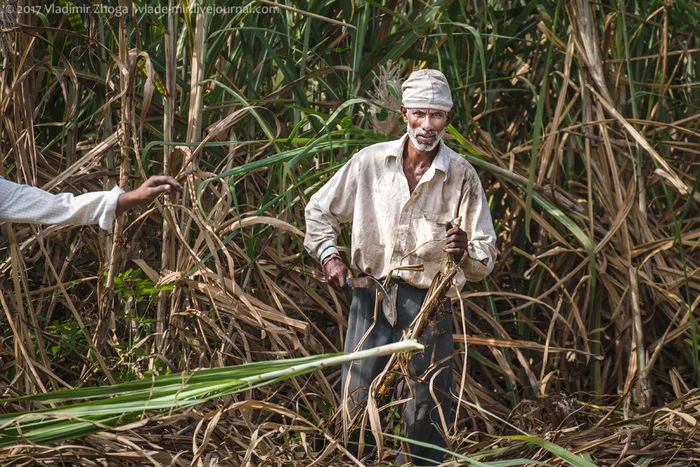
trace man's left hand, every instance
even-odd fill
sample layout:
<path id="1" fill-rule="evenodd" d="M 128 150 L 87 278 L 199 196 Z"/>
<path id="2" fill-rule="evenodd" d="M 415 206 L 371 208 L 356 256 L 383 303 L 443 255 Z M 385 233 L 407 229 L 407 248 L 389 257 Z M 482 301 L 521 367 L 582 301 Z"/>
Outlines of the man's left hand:
<path id="1" fill-rule="evenodd" d="M 469 241 L 467 233 L 458 227 L 454 227 L 446 232 L 446 246 L 445 251 L 449 254 L 453 255 L 454 261 L 460 261 L 463 255 L 467 252 Z"/>

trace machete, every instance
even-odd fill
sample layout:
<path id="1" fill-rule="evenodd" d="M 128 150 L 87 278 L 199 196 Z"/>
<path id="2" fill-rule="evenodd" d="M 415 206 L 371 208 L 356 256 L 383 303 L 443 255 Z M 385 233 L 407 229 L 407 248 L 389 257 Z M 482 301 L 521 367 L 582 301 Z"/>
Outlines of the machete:
<path id="1" fill-rule="evenodd" d="M 395 307 L 395 303 L 391 299 L 390 295 L 381 283 L 375 278 L 369 275 L 356 278 L 352 278 L 346 275 L 346 285 L 352 288 L 361 288 L 372 289 L 378 291 L 382 300 L 383 298 L 384 304 L 383 309 L 385 317 L 391 326 L 394 327 L 397 320 L 397 315 Z"/>

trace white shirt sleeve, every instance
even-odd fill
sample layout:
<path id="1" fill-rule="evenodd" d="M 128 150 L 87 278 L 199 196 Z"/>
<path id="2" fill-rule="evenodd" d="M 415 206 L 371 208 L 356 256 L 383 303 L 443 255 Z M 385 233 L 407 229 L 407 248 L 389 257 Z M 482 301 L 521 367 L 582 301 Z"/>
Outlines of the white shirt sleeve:
<path id="1" fill-rule="evenodd" d="M 316 193 L 310 199 L 305 210 L 306 232 L 304 242 L 305 249 L 321 263 L 327 256 L 338 252 L 336 242 L 341 223 L 352 222 L 357 188 L 357 175 L 359 163 L 359 156 L 355 155 Z"/>
<path id="2" fill-rule="evenodd" d="M 52 194 L 39 188 L 17 184 L 0 177 L 0 221 L 75 225 L 98 224 L 101 229 L 112 230 L 118 198 L 124 192 L 117 185 L 110 191 L 104 191 L 92 192 L 77 196 L 69 193 Z"/>
<path id="3" fill-rule="evenodd" d="M 482 185 L 476 172 L 471 168 L 465 178 L 465 186 L 460 204 L 461 227 L 468 235 L 469 241 L 467 254 L 479 262 L 469 261 L 463 266 L 464 277 L 470 281 L 478 281 L 489 275 L 494 268 L 497 255 L 496 246 L 496 235 L 487 199 Z"/>

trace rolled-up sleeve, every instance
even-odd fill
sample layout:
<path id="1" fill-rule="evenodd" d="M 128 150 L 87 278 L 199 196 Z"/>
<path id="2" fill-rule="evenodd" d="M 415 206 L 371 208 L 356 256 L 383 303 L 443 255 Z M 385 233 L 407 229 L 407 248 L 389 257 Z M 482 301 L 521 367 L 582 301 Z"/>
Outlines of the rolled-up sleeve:
<path id="1" fill-rule="evenodd" d="M 316 193 L 312 196 L 305 210 L 306 232 L 304 243 L 305 248 L 317 261 L 322 262 L 325 257 L 338 252 L 336 245 L 337 237 L 340 230 L 340 224 L 352 221 L 357 190 L 359 163 L 359 153 L 352 158 Z"/>
<path id="2" fill-rule="evenodd" d="M 494 267 L 497 254 L 496 245 L 496 236 L 491 215 L 485 193 L 476 172 L 472 169 L 465 178 L 465 185 L 463 189 L 459 212 L 461 219 L 461 228 L 467 233 L 469 240 L 468 255 L 478 261 L 467 261 L 463 267 L 465 278 L 470 281 L 478 281 L 490 274 Z M 481 263 L 486 260 L 486 264 Z"/>
<path id="3" fill-rule="evenodd" d="M 118 199 L 123 192 L 118 186 L 109 191 L 92 192 L 77 196 L 69 193 L 52 194 L 39 188 L 19 184 L 0 178 L 0 221 L 52 224 L 81 225 L 98 224 L 101 229 L 112 230 Z"/>

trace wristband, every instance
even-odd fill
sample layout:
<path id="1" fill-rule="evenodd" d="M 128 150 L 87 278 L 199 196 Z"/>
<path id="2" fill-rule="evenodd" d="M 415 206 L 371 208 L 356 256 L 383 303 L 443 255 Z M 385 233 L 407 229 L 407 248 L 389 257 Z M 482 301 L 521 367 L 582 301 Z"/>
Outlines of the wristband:
<path id="1" fill-rule="evenodd" d="M 339 254 L 337 253 L 333 253 L 324 258 L 323 260 L 321 264 L 322 264 L 322 267 L 324 267 L 326 263 L 335 258 L 339 259 L 341 258 Z"/>
<path id="2" fill-rule="evenodd" d="M 332 248 L 336 248 L 336 246 L 332 244 L 330 245 L 328 245 L 320 252 L 318 260 L 320 262 L 322 258 L 324 253 L 329 249 Z"/>

